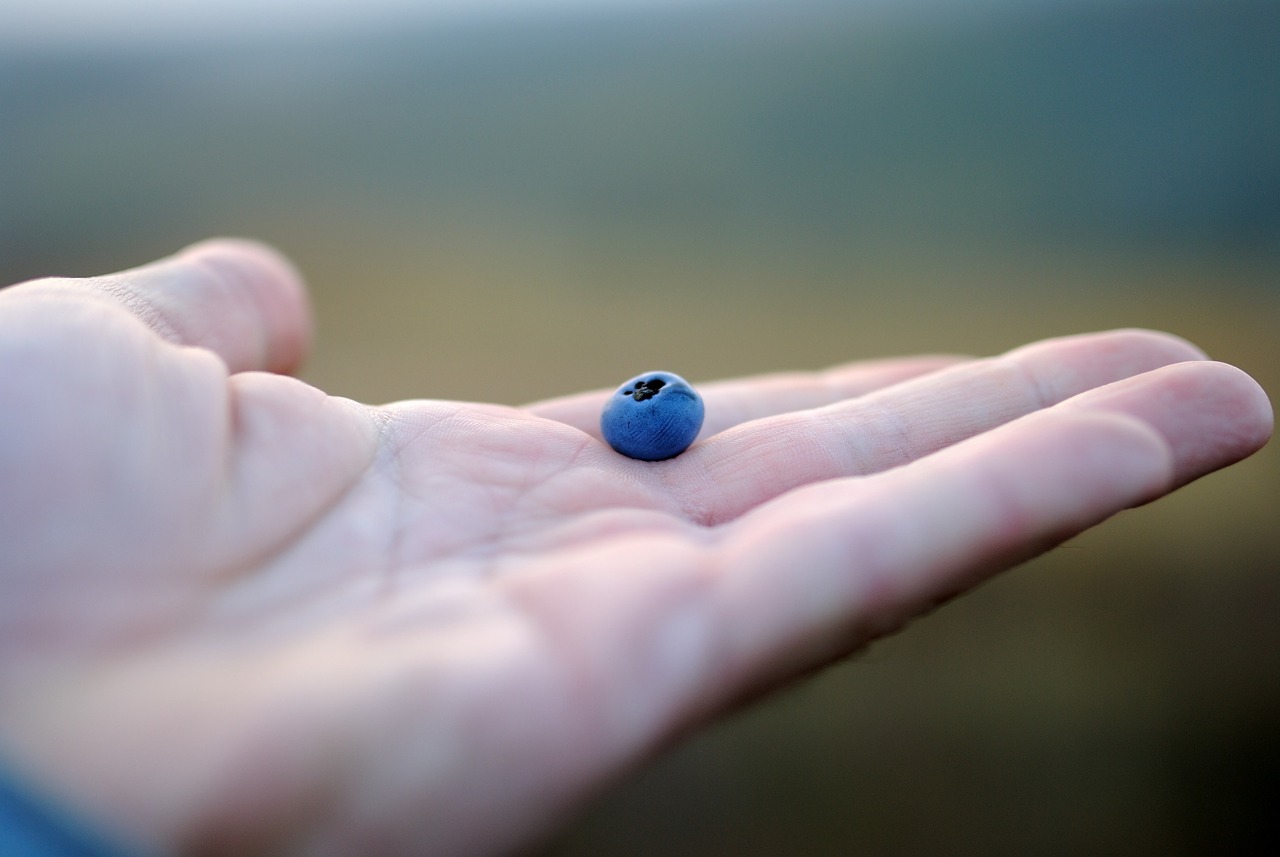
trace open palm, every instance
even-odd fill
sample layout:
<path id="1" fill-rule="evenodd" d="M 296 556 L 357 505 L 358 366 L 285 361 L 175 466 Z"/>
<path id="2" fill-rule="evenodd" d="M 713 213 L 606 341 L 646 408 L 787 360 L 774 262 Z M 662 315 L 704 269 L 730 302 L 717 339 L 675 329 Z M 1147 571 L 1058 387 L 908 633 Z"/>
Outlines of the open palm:
<path id="1" fill-rule="evenodd" d="M 257 245 L 216 241 L 147 267 L 93 280 L 44 280 L 0 291 L 0 753 L 89 816 L 143 846 L 206 853 L 492 853 L 537 839 L 598 789 L 686 730 L 783 680 L 850 652 L 963 589 L 1124 509 L 1150 500 L 1260 448 L 1271 431 L 1270 404 L 1250 378 L 1168 335 L 1129 331 L 1045 341 L 990 360 L 928 357 L 853 365 L 814 375 L 779 375 L 703 386 L 709 416 L 701 439 L 680 458 L 654 464 L 621 458 L 597 438 L 602 392 L 517 408 L 425 400 L 374 407 L 334 398 L 284 374 L 304 356 L 309 335 L 305 294 L 287 264 Z"/>

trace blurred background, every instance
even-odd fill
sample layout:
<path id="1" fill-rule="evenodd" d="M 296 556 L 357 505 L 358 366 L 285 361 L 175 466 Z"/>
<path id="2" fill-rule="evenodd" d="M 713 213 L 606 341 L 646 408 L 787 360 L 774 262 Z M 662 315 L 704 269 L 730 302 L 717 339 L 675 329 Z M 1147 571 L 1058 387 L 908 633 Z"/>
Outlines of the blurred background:
<path id="1" fill-rule="evenodd" d="M 460 0 L 275 0 L 149 3 L 138 0 L 5 0 L 0 5 L 0 283 L 49 274 L 88 275 L 142 263 L 209 234 L 244 234 L 272 242 L 294 258 L 313 288 L 320 338 L 303 377 L 329 392 L 369 401 L 435 397 L 519 402 L 616 383 L 644 368 L 664 367 L 696 380 L 917 352 L 993 353 L 1045 336 L 1129 325 L 1173 330 L 1280 391 L 1280 10 L 1275 0 Z M 1101 527 L 805 683 L 691 740 L 593 805 L 540 855 L 887 854 L 1266 854 L 1280 838 L 1280 452 L 1275 449 Z"/>

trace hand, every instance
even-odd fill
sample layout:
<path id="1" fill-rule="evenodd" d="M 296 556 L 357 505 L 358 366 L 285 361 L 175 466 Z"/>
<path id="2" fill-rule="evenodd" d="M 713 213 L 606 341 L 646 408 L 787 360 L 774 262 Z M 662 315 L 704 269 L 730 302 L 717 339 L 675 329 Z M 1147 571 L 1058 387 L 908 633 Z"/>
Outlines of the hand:
<path id="1" fill-rule="evenodd" d="M 284 374 L 302 359 L 310 336 L 304 288 L 286 263 L 256 244 L 212 242 L 146 267 L 98 279 L 34 281 L 0 293 L 0 758 L 142 846 L 210 853 L 486 854 L 536 840 L 598 789 L 685 731 L 784 680 L 845 654 L 981 580 L 1128 508 L 1151 500 L 1257 450 L 1271 433 L 1271 406 L 1250 378 L 1168 335 L 1128 331 L 1044 341 L 989 360 L 930 357 L 850 365 L 814 375 L 780 375 L 702 386 L 709 416 L 701 440 L 679 458 L 655 464 L 621 458 L 597 439 L 602 392 L 520 408 L 426 400 L 374 407 L 334 398 Z"/>

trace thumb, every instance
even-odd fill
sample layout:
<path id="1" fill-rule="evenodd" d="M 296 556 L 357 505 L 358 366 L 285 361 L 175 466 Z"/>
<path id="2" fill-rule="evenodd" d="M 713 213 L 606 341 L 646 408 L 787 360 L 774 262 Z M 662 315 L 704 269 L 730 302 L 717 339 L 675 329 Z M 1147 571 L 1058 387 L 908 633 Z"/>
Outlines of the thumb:
<path id="1" fill-rule="evenodd" d="M 257 369 L 288 374 L 299 366 L 309 350 L 312 332 L 311 313 L 305 287 L 299 274 L 283 256 L 265 245 L 241 239 L 218 239 L 195 244 L 170 257 L 134 269 L 78 282 L 118 303 L 166 339 L 179 344 L 206 348 L 220 355 L 232 373 Z"/>

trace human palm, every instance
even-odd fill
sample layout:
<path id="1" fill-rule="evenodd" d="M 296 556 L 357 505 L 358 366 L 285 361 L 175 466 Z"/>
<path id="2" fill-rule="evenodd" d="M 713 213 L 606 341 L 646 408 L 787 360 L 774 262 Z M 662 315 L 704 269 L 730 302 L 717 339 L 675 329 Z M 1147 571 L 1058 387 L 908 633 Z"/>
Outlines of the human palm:
<path id="1" fill-rule="evenodd" d="M 601 392 L 519 408 L 423 400 L 373 407 L 330 397 L 285 374 L 304 356 L 309 336 L 305 296 L 287 264 L 255 245 L 217 241 L 145 268 L 88 281 L 42 280 L 0 294 L 0 753 L 86 814 L 144 846 L 204 853 L 490 853 L 535 840 L 602 786 L 689 728 L 767 688 L 855 649 L 959 591 L 1106 518 L 1252 453 L 1270 434 L 1271 407 L 1250 378 L 1168 335 L 1132 331 L 1050 340 L 989 360 L 928 357 L 857 364 L 814 375 L 779 375 L 704 386 L 708 416 L 701 440 L 682 456 L 659 464 L 624 459 L 598 440 Z"/>

